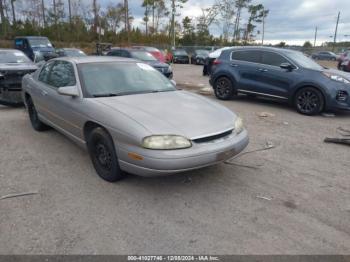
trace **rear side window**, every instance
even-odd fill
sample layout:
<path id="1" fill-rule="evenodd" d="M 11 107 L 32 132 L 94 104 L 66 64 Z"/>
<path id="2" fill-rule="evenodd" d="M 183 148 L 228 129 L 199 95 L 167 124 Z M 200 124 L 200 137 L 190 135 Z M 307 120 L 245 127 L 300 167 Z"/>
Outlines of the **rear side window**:
<path id="1" fill-rule="evenodd" d="M 73 65 L 69 62 L 63 61 L 57 61 L 52 67 L 49 77 L 48 84 L 54 87 L 59 88 L 59 87 L 72 86 L 76 84 L 74 69 Z"/>
<path id="2" fill-rule="evenodd" d="M 236 60 L 249 62 L 256 63 L 261 63 L 261 51 L 252 50 L 246 51 L 236 51 L 232 52 L 231 57 L 232 60 Z"/>
<path id="3" fill-rule="evenodd" d="M 264 64 L 274 66 L 278 66 L 278 67 L 283 63 L 289 63 L 289 61 L 282 56 L 276 53 L 272 52 L 264 51 L 262 55 L 262 64 Z"/>

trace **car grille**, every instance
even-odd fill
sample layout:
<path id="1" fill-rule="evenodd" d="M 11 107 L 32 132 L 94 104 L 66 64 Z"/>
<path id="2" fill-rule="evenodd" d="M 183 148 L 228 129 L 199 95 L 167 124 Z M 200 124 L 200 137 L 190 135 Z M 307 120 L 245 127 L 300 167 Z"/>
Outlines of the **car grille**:
<path id="1" fill-rule="evenodd" d="M 0 72 L 5 76 L 0 80 L 0 86 L 5 88 L 12 89 L 16 89 L 20 90 L 21 88 L 22 77 L 27 74 L 29 73 L 33 73 L 35 70 L 24 70 L 20 71 L 9 71 L 3 72 L 5 71 Z"/>
<path id="2" fill-rule="evenodd" d="M 165 73 L 167 70 L 167 68 L 163 67 L 156 67 L 155 69 L 162 73 Z"/>
<path id="3" fill-rule="evenodd" d="M 204 137 L 197 139 L 192 140 L 193 142 L 198 143 L 206 143 L 214 141 L 219 139 L 222 138 L 226 137 L 232 134 L 233 130 L 231 130 L 218 134 L 206 137 Z"/>

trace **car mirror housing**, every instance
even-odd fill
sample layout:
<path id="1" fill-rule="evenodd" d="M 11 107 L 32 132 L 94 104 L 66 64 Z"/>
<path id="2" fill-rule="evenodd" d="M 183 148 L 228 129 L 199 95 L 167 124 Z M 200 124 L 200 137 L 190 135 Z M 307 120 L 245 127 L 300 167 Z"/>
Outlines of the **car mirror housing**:
<path id="1" fill-rule="evenodd" d="M 287 63 L 282 63 L 280 66 L 280 68 L 285 69 L 291 71 L 296 68 L 294 67 L 296 66 L 291 65 L 293 64 Z"/>
<path id="2" fill-rule="evenodd" d="M 62 87 L 58 88 L 57 92 L 61 95 L 74 97 L 78 97 L 79 95 L 78 89 L 77 86 L 64 86 L 66 87 Z"/>

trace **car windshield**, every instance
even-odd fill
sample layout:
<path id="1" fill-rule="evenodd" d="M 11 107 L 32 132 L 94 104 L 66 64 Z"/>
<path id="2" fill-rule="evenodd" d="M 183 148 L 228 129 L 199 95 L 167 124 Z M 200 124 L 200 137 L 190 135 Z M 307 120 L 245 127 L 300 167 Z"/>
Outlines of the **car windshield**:
<path id="1" fill-rule="evenodd" d="M 290 52 L 288 52 L 288 57 L 291 59 L 301 67 L 309 69 L 320 70 L 324 69 L 323 68 L 323 67 L 311 59 L 300 52 L 296 52 L 292 51 Z"/>
<path id="2" fill-rule="evenodd" d="M 76 49 L 77 50 L 71 49 L 70 50 L 66 50 L 63 52 L 65 52 L 67 56 L 72 57 L 82 57 L 87 56 L 83 51 Z"/>
<path id="3" fill-rule="evenodd" d="M 133 53 L 132 51 L 132 56 L 137 59 L 144 61 L 156 61 L 157 59 L 151 54 L 147 52 L 139 51 L 134 51 Z"/>
<path id="4" fill-rule="evenodd" d="M 19 51 L 0 51 L 0 63 L 30 63 L 31 61 L 25 54 Z"/>
<path id="5" fill-rule="evenodd" d="M 143 63 L 131 63 L 109 62 L 104 62 L 100 63 L 91 63 L 79 64 L 78 66 L 80 78 L 85 92 L 88 97 L 100 97 L 124 95 L 143 93 L 173 91 L 177 90 L 173 84 L 165 77 L 151 66 Z"/>
<path id="6" fill-rule="evenodd" d="M 173 52 L 175 53 L 173 54 L 178 55 L 187 55 L 187 53 L 183 50 L 177 50 Z"/>
<path id="7" fill-rule="evenodd" d="M 48 39 L 42 38 L 32 38 L 34 39 L 29 39 L 30 46 L 33 47 L 52 47 L 52 45 L 49 41 Z"/>

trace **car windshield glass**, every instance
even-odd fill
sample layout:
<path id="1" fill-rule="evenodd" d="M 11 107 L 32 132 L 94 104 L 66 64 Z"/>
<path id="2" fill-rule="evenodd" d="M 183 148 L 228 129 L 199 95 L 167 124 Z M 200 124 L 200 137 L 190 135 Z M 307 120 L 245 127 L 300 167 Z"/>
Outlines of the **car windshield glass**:
<path id="1" fill-rule="evenodd" d="M 183 50 L 178 50 L 173 52 L 175 53 L 173 54 L 178 55 L 187 55 L 187 53 Z"/>
<path id="2" fill-rule="evenodd" d="M 151 66 L 143 63 L 131 63 L 109 62 L 104 62 L 100 63 L 92 63 L 80 64 L 78 65 L 80 78 L 84 88 L 84 90 L 88 97 L 94 97 L 113 96 L 134 94 L 141 93 L 148 93 L 157 92 L 174 91 L 176 90 L 175 86 L 165 77 Z"/>
<path id="3" fill-rule="evenodd" d="M 30 46 L 33 47 L 52 47 L 52 45 L 49 41 L 48 39 L 42 38 L 35 38 L 33 39 L 29 39 Z"/>
<path id="4" fill-rule="evenodd" d="M 63 52 L 65 52 L 67 56 L 72 57 L 82 57 L 87 55 L 82 51 L 80 50 L 66 50 Z"/>
<path id="5" fill-rule="evenodd" d="M 27 63 L 31 62 L 29 58 L 21 52 L 17 51 L 0 51 L 0 63 Z"/>
<path id="6" fill-rule="evenodd" d="M 324 69 L 323 68 L 322 66 L 317 63 L 300 52 L 288 52 L 288 57 L 291 59 L 301 67 L 309 69 L 320 70 Z"/>
<path id="7" fill-rule="evenodd" d="M 157 59 L 151 54 L 147 52 L 137 51 L 133 52 L 132 51 L 132 56 L 137 59 L 144 61 L 156 61 Z"/>

